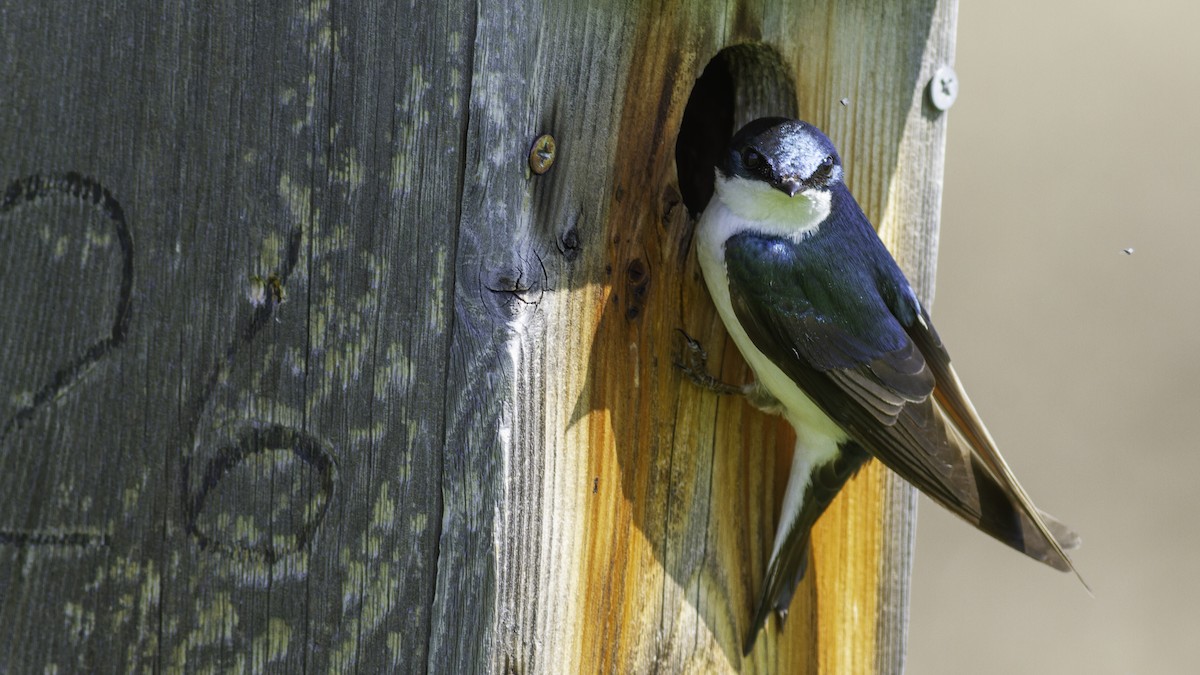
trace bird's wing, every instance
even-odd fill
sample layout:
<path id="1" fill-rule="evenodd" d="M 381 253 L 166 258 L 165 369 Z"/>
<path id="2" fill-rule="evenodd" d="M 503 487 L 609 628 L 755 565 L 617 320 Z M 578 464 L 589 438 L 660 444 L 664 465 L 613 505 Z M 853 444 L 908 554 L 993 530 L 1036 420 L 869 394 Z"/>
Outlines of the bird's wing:
<path id="1" fill-rule="evenodd" d="M 1023 542 L 1033 539 L 1054 544 L 1048 548 L 1015 547 L 1057 569 L 1078 573 L 1064 551 L 1078 548 L 1081 539 L 1064 524 L 1036 508 L 999 452 L 998 448 L 970 400 L 925 310 L 913 299 L 917 319 L 905 327 L 907 334 L 924 356 L 936 382 L 933 394 L 934 402 L 943 419 L 947 419 L 972 452 L 972 461 L 982 463 L 991 478 L 1005 491 L 1009 502 L 1021 507 Z M 1032 523 L 1037 529 L 1036 534 L 1027 531 Z"/>
<path id="2" fill-rule="evenodd" d="M 811 240 L 801 243 L 744 233 L 726 242 L 725 255 L 732 307 L 752 341 L 826 413 L 874 456 L 937 502 L 999 540 L 1059 570 L 1074 570 L 1064 550 L 1078 543 L 1078 537 L 1059 522 L 1048 525 L 1006 466 L 962 389 L 945 352 L 924 311 L 879 240 L 868 230 L 870 240 L 858 241 L 858 257 L 848 256 L 844 242 Z"/>

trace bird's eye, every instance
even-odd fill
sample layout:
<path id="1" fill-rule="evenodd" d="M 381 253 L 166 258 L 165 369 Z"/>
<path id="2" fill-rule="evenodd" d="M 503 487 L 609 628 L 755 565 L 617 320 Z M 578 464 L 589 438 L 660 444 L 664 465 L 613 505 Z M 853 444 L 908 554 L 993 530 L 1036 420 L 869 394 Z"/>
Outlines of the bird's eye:
<path id="1" fill-rule="evenodd" d="M 820 164 L 824 167 L 832 167 L 834 163 L 834 159 L 832 155 L 829 155 L 824 158 Z"/>
<path id="2" fill-rule="evenodd" d="M 749 169 L 758 169 L 763 163 L 763 158 L 761 154 L 752 149 L 745 149 L 742 154 L 742 159 L 745 166 Z"/>

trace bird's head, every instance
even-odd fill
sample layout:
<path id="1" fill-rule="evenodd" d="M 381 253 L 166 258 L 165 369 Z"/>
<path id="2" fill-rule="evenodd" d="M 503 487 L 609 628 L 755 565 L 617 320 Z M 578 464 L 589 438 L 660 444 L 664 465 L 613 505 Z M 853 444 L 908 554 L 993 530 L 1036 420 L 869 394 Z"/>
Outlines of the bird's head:
<path id="1" fill-rule="evenodd" d="M 798 209 L 806 210 L 821 204 L 828 204 L 830 190 L 843 179 L 843 170 L 840 158 L 831 141 L 816 127 L 801 121 L 784 118 L 761 118 L 747 124 L 733 136 L 728 150 L 718 168 L 716 185 L 718 197 L 745 217 L 774 217 Z"/>

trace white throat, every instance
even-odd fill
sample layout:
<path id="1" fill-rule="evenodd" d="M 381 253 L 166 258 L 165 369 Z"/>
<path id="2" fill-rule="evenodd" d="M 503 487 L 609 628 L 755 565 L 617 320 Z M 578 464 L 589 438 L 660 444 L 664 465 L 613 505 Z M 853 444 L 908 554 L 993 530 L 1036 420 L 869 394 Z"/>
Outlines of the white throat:
<path id="1" fill-rule="evenodd" d="M 791 197 L 761 181 L 747 179 L 735 176 L 725 178 L 718 170 L 715 182 L 715 202 L 722 204 L 744 229 L 751 229 L 770 235 L 787 237 L 797 241 L 814 232 L 830 213 L 832 205 L 832 195 L 830 191 L 806 191 Z M 709 208 L 718 205 L 714 202 Z"/>

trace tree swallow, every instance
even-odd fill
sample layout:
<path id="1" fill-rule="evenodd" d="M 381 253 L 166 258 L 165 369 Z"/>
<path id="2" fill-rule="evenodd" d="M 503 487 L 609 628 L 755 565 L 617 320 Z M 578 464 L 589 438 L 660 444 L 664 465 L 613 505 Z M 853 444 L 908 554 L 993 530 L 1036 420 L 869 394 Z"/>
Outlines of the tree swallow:
<path id="1" fill-rule="evenodd" d="M 783 620 L 794 592 L 807 567 L 810 529 L 847 480 L 871 457 L 875 457 L 935 501 L 998 540 L 1058 570 L 1075 571 L 1066 553 L 1080 542 L 1069 528 L 1036 509 L 1000 454 L 966 394 L 924 307 L 844 183 L 842 163 L 830 139 L 810 124 L 785 118 L 764 118 L 749 123 L 736 134 L 716 170 L 715 191 L 697 226 L 698 257 L 707 286 L 726 328 L 756 376 L 756 383 L 738 389 L 760 408 L 784 416 L 796 431 L 796 446 L 777 530 L 759 601 L 744 645 L 747 655 L 772 610 Z"/>

